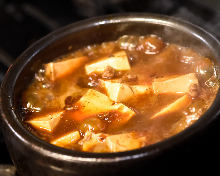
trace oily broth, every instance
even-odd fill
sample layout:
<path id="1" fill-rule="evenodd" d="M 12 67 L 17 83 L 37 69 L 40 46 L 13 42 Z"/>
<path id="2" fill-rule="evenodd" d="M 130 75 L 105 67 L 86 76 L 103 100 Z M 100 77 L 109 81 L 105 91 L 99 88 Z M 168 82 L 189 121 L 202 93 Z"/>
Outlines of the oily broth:
<path id="1" fill-rule="evenodd" d="M 117 134 L 126 132 L 135 131 L 141 136 L 146 136 L 147 139 L 144 145 L 149 145 L 155 143 L 173 135 L 183 130 L 194 122 L 209 108 L 215 97 L 219 86 L 217 78 L 213 78 L 213 86 L 207 87 L 203 79 L 207 81 L 211 77 L 203 78 L 207 75 L 200 77 L 198 72 L 197 73 L 201 90 L 199 97 L 193 99 L 191 104 L 188 108 L 176 113 L 170 114 L 164 117 L 153 120 L 150 117 L 167 105 L 178 99 L 183 94 L 176 94 L 156 95 L 152 93 L 135 97 L 125 102 L 125 105 L 135 110 L 136 114 L 127 124 L 117 129 L 108 128 L 103 132 L 110 134 Z M 100 86 L 98 83 L 91 86 L 79 86 L 85 84 L 84 82 L 78 84 L 80 80 L 88 79 L 85 73 L 84 65 L 75 72 L 58 81 L 52 82 L 45 78 L 42 73 L 37 73 L 35 78 L 28 88 L 23 94 L 23 110 L 28 112 L 25 118 L 25 121 L 33 119 L 34 117 L 54 111 L 62 110 L 65 105 L 65 99 L 69 96 L 74 96 L 76 101 L 85 93 L 88 88 L 92 88 L 101 92 L 106 93 Z M 146 84 L 150 85 L 155 78 L 159 78 L 176 76 L 194 72 L 198 69 L 195 63 L 204 58 L 192 50 L 173 44 L 164 44 L 164 45 L 157 54 L 144 54 L 143 52 L 135 50 L 134 47 L 123 48 L 130 59 L 131 69 L 128 73 L 137 75 L 138 79 L 135 84 Z M 92 62 L 95 60 L 118 51 L 122 50 L 118 41 L 113 42 L 108 42 L 98 45 L 88 46 L 65 56 L 56 59 L 59 60 L 64 60 L 69 58 L 83 56 L 88 56 L 89 60 L 85 64 Z M 67 110 L 63 115 L 59 123 L 55 128 L 52 133 L 49 133 L 44 130 L 36 130 L 26 123 L 26 125 L 30 131 L 42 139 L 49 142 L 75 129 L 78 129 L 81 124 L 73 120 Z M 71 145 L 65 146 L 65 148 L 76 150 L 81 150 L 79 143 Z M 193 59 L 193 64 L 189 64 L 189 61 L 185 61 L 186 57 Z M 84 135 L 84 132 L 80 131 L 81 139 Z M 27 102 L 32 105 L 27 106 Z M 213 63 L 209 66 L 213 67 Z M 57 101 L 58 96 L 60 101 Z M 40 70 L 43 72 L 44 68 Z M 184 61 L 181 60 L 182 57 Z M 194 117 L 190 120 L 188 119 Z"/>

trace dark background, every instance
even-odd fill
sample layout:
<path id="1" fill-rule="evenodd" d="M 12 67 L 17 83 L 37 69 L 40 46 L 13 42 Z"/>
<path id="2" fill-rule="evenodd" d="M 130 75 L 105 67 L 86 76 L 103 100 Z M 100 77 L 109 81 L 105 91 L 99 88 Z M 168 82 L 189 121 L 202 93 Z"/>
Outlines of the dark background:
<path id="1" fill-rule="evenodd" d="M 114 13 L 133 12 L 143 12 L 164 14 L 181 18 L 187 20 L 204 28 L 220 39 L 220 1 L 216 0 L 138 0 L 68 0 L 52 1 L 40 0 L 36 1 L 32 0 L 0 0 L 0 82 L 1 82 L 8 67 L 28 46 L 45 35 L 58 28 L 76 21 L 95 16 Z M 219 140 L 220 138 L 220 121 L 219 117 L 209 128 L 189 142 L 175 149 L 175 151 L 170 155 L 163 158 L 157 168 L 172 168 L 174 167 L 180 171 L 191 169 L 202 171 L 207 169 L 210 171 L 219 170 L 220 144 Z M 11 161 L 4 143 L 0 131 L 0 164 L 11 164 Z"/>

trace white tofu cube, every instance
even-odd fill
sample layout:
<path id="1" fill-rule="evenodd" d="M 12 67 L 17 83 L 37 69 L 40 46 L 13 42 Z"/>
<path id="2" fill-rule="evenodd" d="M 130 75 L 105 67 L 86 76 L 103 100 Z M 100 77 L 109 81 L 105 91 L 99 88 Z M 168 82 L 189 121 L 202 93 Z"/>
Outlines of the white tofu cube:
<path id="1" fill-rule="evenodd" d="M 105 142 L 105 138 L 109 135 L 101 133 L 96 134 L 90 131 L 87 131 L 85 134 L 84 138 L 78 143 L 82 145 L 82 149 L 83 151 L 92 152 L 108 152 L 108 147 Z"/>
<path id="2" fill-rule="evenodd" d="M 80 107 L 80 111 L 83 112 L 94 114 L 111 110 L 112 109 L 113 101 L 112 101 L 105 95 L 95 90 L 91 89 L 89 89 L 81 98 L 77 103 L 76 101 L 76 105 Z"/>
<path id="3" fill-rule="evenodd" d="M 130 86 L 135 96 L 136 95 L 146 94 L 150 93 L 150 89 L 149 86 L 145 85 L 132 85 Z"/>
<path id="4" fill-rule="evenodd" d="M 105 95 L 95 90 L 91 89 L 89 89 L 85 95 L 77 102 L 74 105 L 78 107 L 78 111 L 74 111 L 72 115 L 73 118 L 77 121 L 79 121 L 90 117 L 96 114 L 104 112 L 116 111 L 120 113 L 122 113 L 121 114 L 118 120 L 122 124 L 126 121 L 128 121 L 131 117 L 135 115 L 135 114 L 136 113 L 126 106 L 120 103 L 116 104 L 110 99 Z"/>
<path id="5" fill-rule="evenodd" d="M 50 142 L 50 143 L 55 145 L 57 146 L 64 147 L 68 145 L 76 143 L 80 138 L 80 135 L 78 131 L 72 131 L 74 132 L 70 132 Z"/>
<path id="6" fill-rule="evenodd" d="M 195 73 L 190 73 L 185 75 L 184 75 L 169 79 L 163 78 L 165 79 L 160 80 L 160 79 L 155 80 L 152 84 L 153 89 L 155 94 L 170 93 L 189 93 L 190 91 L 190 87 L 194 84 L 198 85 L 198 80 Z"/>
<path id="7" fill-rule="evenodd" d="M 114 83 L 110 81 L 104 81 L 102 80 L 101 82 L 105 88 L 107 92 L 107 94 L 111 100 L 113 100 L 115 102 L 123 102 L 132 97 L 133 96 L 133 92 L 131 88 L 128 85 L 119 83 Z"/>
<path id="8" fill-rule="evenodd" d="M 108 147 L 110 152 L 120 152 L 130 150 L 136 149 L 144 146 L 146 139 L 145 137 L 139 137 L 134 134 L 136 133 L 125 133 L 123 134 L 111 135 L 106 137 L 106 143 Z"/>
<path id="9" fill-rule="evenodd" d="M 62 115 L 64 111 L 60 111 L 58 112 L 54 112 L 38 117 L 35 118 L 25 122 L 30 123 L 33 127 L 45 130 L 49 132 L 52 132 L 53 130 L 57 125 L 62 117 Z"/>
<path id="10" fill-rule="evenodd" d="M 116 103 L 118 104 L 114 104 L 112 107 L 112 110 L 116 110 L 114 111 L 118 112 L 119 115 L 118 115 L 116 120 L 112 121 L 110 125 L 109 123 L 109 128 L 113 128 L 111 129 L 117 128 L 124 125 L 125 124 L 136 114 L 134 111 L 123 104 L 121 103 Z"/>
<path id="11" fill-rule="evenodd" d="M 113 68 L 118 71 L 125 71 L 130 70 L 130 65 L 126 54 L 125 51 L 121 51 L 114 53 L 112 56 L 108 57 L 101 58 L 101 59 L 93 63 L 92 63 L 85 65 L 85 70 L 87 75 L 88 75 L 94 72 L 98 73 L 102 73 L 108 67 L 106 66 L 111 66 Z"/>
<path id="12" fill-rule="evenodd" d="M 129 99 L 133 97 L 131 96 L 137 95 L 146 94 L 150 92 L 150 90 L 148 86 L 146 85 L 129 85 L 121 83 L 115 82 L 118 80 L 114 80 L 108 81 L 100 80 L 101 83 L 104 88 L 106 89 L 108 97 L 115 102 L 124 102 Z"/>
<path id="13" fill-rule="evenodd" d="M 119 152 L 136 149 L 144 146 L 145 142 L 146 142 L 146 138 L 137 136 L 137 134 L 130 132 L 132 133 L 128 133 L 112 135 L 101 133 L 96 134 L 92 132 L 88 131 L 89 132 L 86 132 L 85 136 L 82 141 L 78 142 L 82 145 L 82 149 L 83 151 L 96 152 Z"/>
<path id="14" fill-rule="evenodd" d="M 190 97 L 189 98 L 189 94 L 188 96 L 187 94 L 179 98 L 175 101 L 167 106 L 157 113 L 150 118 L 153 119 L 160 117 L 161 116 L 162 116 L 172 113 L 174 113 L 178 111 L 182 110 L 186 108 L 190 105 L 192 101 Z"/>
<path id="15" fill-rule="evenodd" d="M 81 66 L 88 60 L 88 57 L 83 57 L 85 56 L 81 57 L 73 58 L 61 61 L 53 62 L 49 63 L 45 65 L 45 74 L 51 81 L 55 81 L 68 75 L 72 73 L 78 69 Z"/>

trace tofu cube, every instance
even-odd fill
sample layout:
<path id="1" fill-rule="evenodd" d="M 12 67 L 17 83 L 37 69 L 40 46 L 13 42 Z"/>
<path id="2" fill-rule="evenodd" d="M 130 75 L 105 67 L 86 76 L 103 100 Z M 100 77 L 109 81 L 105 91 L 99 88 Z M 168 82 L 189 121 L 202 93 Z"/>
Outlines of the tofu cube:
<path id="1" fill-rule="evenodd" d="M 90 131 L 87 131 L 85 134 L 84 138 L 78 143 L 82 145 L 82 149 L 83 151 L 92 152 L 98 152 L 96 153 L 103 152 L 108 152 L 108 149 L 109 151 L 107 144 L 106 146 L 105 138 L 109 135 L 101 133 L 96 134 Z"/>
<path id="2" fill-rule="evenodd" d="M 146 139 L 145 137 L 138 137 L 134 134 L 136 133 L 125 133 L 123 134 L 111 135 L 107 137 L 106 138 L 106 143 L 108 147 L 110 152 L 120 152 L 130 150 L 136 149 L 144 146 L 144 143 Z"/>
<path id="3" fill-rule="evenodd" d="M 76 105 L 80 107 L 80 111 L 82 112 L 91 113 L 89 114 L 94 114 L 111 110 L 112 109 L 113 101 L 111 100 L 105 95 L 95 90 L 91 89 L 89 89 L 81 98 L 77 103 L 76 101 Z"/>
<path id="4" fill-rule="evenodd" d="M 52 132 L 59 122 L 62 117 L 62 115 L 64 111 L 60 111 L 58 112 L 54 112 L 44 115 L 41 116 L 30 120 L 26 122 L 32 125 L 33 127 L 45 130 L 49 132 Z"/>
<path id="5" fill-rule="evenodd" d="M 132 85 L 130 86 L 135 96 L 136 95 L 146 94 L 150 93 L 150 89 L 149 86 L 145 85 Z"/>
<path id="6" fill-rule="evenodd" d="M 74 131 L 69 133 L 68 133 L 64 135 L 63 136 L 56 139 L 50 142 L 50 143 L 60 147 L 65 147 L 67 145 L 73 144 L 77 142 L 80 138 L 80 135 L 78 131 Z"/>
<path id="7" fill-rule="evenodd" d="M 136 149 L 144 146 L 146 139 L 145 137 L 139 137 L 134 133 L 127 133 L 114 135 L 110 135 L 102 133 L 95 134 L 95 133 L 89 131 L 87 132 L 86 133 L 84 139 L 78 143 L 81 143 L 83 152 L 84 151 L 93 152 L 121 152 L 123 151 Z"/>
<path id="8" fill-rule="evenodd" d="M 109 98 L 115 102 L 123 102 L 132 97 L 133 96 L 133 92 L 131 88 L 128 85 L 119 83 L 114 83 L 110 81 L 104 81 L 102 80 L 101 82 L 103 86 L 103 88 L 104 86 L 107 92 L 107 96 L 108 94 Z"/>
<path id="9" fill-rule="evenodd" d="M 45 74 L 51 81 L 55 81 L 68 75 L 72 73 L 78 69 L 81 66 L 88 60 L 88 57 L 86 57 L 82 56 L 84 57 L 79 57 L 66 60 L 54 62 L 49 63 L 45 65 Z"/>
<path id="10" fill-rule="evenodd" d="M 153 86 L 154 93 L 158 94 L 167 93 L 189 93 L 190 91 L 190 87 L 195 84 L 198 85 L 198 80 L 195 73 L 191 73 L 184 75 L 169 79 L 165 80 L 155 80 L 152 84 L 152 88 Z"/>
<path id="11" fill-rule="evenodd" d="M 103 73 L 107 66 L 111 66 L 113 68 L 118 71 L 125 71 L 130 70 L 130 65 L 125 51 L 121 51 L 114 53 L 112 56 L 108 57 L 101 58 L 99 61 L 85 65 L 85 70 L 87 75 L 88 75 L 94 72 L 99 73 Z"/>
<path id="12" fill-rule="evenodd" d="M 108 127 L 109 129 L 112 128 L 110 129 L 120 128 L 118 127 L 122 126 L 128 122 L 136 113 L 134 111 L 123 104 L 121 103 L 117 103 L 112 106 L 112 109 L 116 111 L 114 112 L 117 112 L 117 119 L 113 120 L 109 125 Z"/>
<path id="13" fill-rule="evenodd" d="M 162 116 L 172 113 L 174 113 L 181 110 L 186 108 L 190 105 L 192 101 L 190 97 L 189 98 L 189 94 L 188 96 L 187 94 L 179 98 L 175 101 L 167 106 L 157 113 L 150 118 L 153 119 L 160 117 L 161 116 Z"/>
<path id="14" fill-rule="evenodd" d="M 121 113 L 120 119 L 121 118 L 123 117 L 124 120 L 122 121 L 126 121 L 128 120 L 136 113 L 126 106 L 120 103 L 116 104 L 105 95 L 95 90 L 91 89 L 89 89 L 83 97 L 77 102 L 74 105 L 78 107 L 78 111 L 74 111 L 71 116 L 77 121 L 80 121 L 90 117 L 96 114 L 104 112 L 116 111 L 120 113 Z"/>
<path id="15" fill-rule="evenodd" d="M 145 85 L 129 85 L 121 83 L 115 82 L 115 80 L 111 81 L 107 81 L 101 80 L 100 81 L 102 85 L 106 90 L 109 97 L 109 98 L 115 102 L 124 102 L 129 99 L 134 95 L 139 95 L 147 93 L 151 92 L 150 91 L 149 87 Z"/>

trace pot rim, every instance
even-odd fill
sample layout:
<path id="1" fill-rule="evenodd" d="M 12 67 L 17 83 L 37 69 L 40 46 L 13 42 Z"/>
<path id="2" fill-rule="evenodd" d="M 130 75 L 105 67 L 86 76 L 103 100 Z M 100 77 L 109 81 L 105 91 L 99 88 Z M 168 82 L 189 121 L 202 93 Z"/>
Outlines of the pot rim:
<path id="1" fill-rule="evenodd" d="M 85 163 L 89 162 L 104 163 L 121 162 L 127 160 L 134 160 L 138 158 L 148 157 L 150 158 L 163 152 L 179 143 L 180 143 L 202 130 L 214 120 L 219 115 L 220 95 L 219 89 L 215 99 L 212 105 L 195 123 L 179 133 L 155 144 L 138 149 L 129 151 L 113 153 L 94 153 L 75 151 L 62 148 L 56 146 L 48 143 L 38 138 L 32 134 L 20 123 L 16 117 L 16 113 L 13 107 L 13 92 L 15 84 L 21 72 L 30 60 L 43 49 L 52 43 L 68 34 L 92 27 L 107 24 L 129 22 L 152 23 L 177 28 L 191 34 L 213 48 L 217 57 L 216 59 L 220 61 L 220 42 L 208 32 L 197 26 L 188 22 L 176 18 L 163 15 L 144 13 L 127 13 L 123 14 L 115 14 L 83 20 L 63 27 L 47 35 L 33 44 L 22 53 L 8 70 L 2 83 L 1 88 L 1 112 L 3 120 L 17 138 L 25 145 L 26 145 L 42 155 L 62 161 Z"/>

